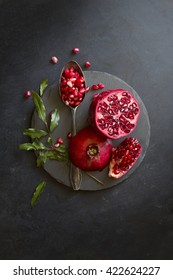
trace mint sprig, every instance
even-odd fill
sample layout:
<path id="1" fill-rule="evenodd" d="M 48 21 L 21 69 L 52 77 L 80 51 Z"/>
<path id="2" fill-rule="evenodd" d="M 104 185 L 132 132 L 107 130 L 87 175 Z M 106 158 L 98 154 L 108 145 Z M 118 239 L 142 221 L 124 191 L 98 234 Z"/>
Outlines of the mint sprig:
<path id="1" fill-rule="evenodd" d="M 44 92 L 48 85 L 48 80 L 43 80 L 39 87 L 39 93 L 33 90 L 32 93 L 33 102 L 38 116 L 43 123 L 44 123 L 45 129 L 28 128 L 23 131 L 23 134 L 31 138 L 32 142 L 27 142 L 19 145 L 19 149 L 28 151 L 33 150 L 37 152 L 37 158 L 36 163 L 37 167 L 44 166 L 48 159 L 50 160 L 54 160 L 68 162 L 68 153 L 66 148 L 63 144 L 58 147 L 54 146 L 54 141 L 51 133 L 58 127 L 60 116 L 58 109 L 56 107 L 52 112 L 52 113 L 48 122 L 46 114 L 46 109 L 42 97 Z M 36 188 L 32 198 L 31 204 L 33 208 L 46 182 L 42 181 Z M 44 139 L 44 142 L 41 140 Z"/>

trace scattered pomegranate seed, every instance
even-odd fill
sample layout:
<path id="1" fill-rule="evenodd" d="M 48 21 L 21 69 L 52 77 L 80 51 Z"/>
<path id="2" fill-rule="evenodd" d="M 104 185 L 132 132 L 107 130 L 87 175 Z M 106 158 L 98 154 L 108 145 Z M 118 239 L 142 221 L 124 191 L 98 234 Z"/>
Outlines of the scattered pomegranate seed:
<path id="1" fill-rule="evenodd" d="M 52 63 L 56 64 L 58 62 L 58 58 L 54 56 L 51 58 Z"/>
<path id="2" fill-rule="evenodd" d="M 59 143 L 55 143 L 54 146 L 56 148 L 57 148 L 61 145 Z"/>
<path id="3" fill-rule="evenodd" d="M 79 48 L 73 48 L 72 52 L 75 54 L 79 53 Z"/>
<path id="4" fill-rule="evenodd" d="M 99 86 L 97 85 L 92 85 L 91 89 L 92 88 L 94 90 L 98 90 L 99 88 Z"/>
<path id="5" fill-rule="evenodd" d="M 85 92 L 88 92 L 90 89 L 90 87 L 86 87 L 85 90 Z"/>
<path id="6" fill-rule="evenodd" d="M 98 86 L 100 89 L 104 88 L 104 84 L 103 83 L 99 83 Z"/>
<path id="7" fill-rule="evenodd" d="M 98 92 L 97 94 L 94 94 L 93 99 L 94 99 L 99 96 Z"/>
<path id="8" fill-rule="evenodd" d="M 85 62 L 85 67 L 89 68 L 91 65 L 92 64 L 88 61 Z"/>
<path id="9" fill-rule="evenodd" d="M 58 138 L 56 143 L 63 144 L 63 139 L 62 138 Z"/>
<path id="10" fill-rule="evenodd" d="M 67 135 L 67 138 L 70 139 L 72 138 L 72 133 L 70 131 Z"/>
<path id="11" fill-rule="evenodd" d="M 25 93 L 25 98 L 29 98 L 32 94 L 31 95 L 31 91 L 27 90 Z"/>

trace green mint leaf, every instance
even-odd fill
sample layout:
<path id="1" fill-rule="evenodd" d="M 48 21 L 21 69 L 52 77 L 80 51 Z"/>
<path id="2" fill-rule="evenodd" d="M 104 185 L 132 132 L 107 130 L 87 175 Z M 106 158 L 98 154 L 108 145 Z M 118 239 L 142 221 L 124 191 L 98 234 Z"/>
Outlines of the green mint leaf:
<path id="1" fill-rule="evenodd" d="M 32 196 L 31 203 L 31 205 L 32 209 L 35 205 L 37 201 L 40 196 L 40 195 L 43 191 L 44 187 L 45 187 L 46 183 L 47 182 L 43 181 L 39 183 L 36 188 Z"/>
<path id="2" fill-rule="evenodd" d="M 68 160 L 69 156 L 68 157 L 68 152 L 65 146 L 64 145 L 60 145 L 57 149 L 56 147 L 56 152 L 57 150 L 58 154 L 62 156 L 63 160 Z"/>
<path id="3" fill-rule="evenodd" d="M 43 81 L 41 82 L 39 90 L 40 96 L 42 96 L 44 92 L 48 85 L 48 81 L 46 78 L 45 80 L 41 80 Z"/>
<path id="4" fill-rule="evenodd" d="M 47 151 L 46 154 L 47 158 L 54 160 L 61 160 L 61 158 L 57 153 L 56 151 Z"/>
<path id="5" fill-rule="evenodd" d="M 52 113 L 51 115 L 50 128 L 51 133 L 58 125 L 60 117 L 58 110 L 59 109 L 55 109 Z"/>
<path id="6" fill-rule="evenodd" d="M 53 145 L 53 141 L 51 137 L 48 137 L 47 142 L 52 146 Z"/>
<path id="7" fill-rule="evenodd" d="M 65 154 L 61 154 L 58 152 L 54 150 L 55 151 L 47 151 L 46 153 L 46 157 L 52 160 L 65 161 L 67 161 L 67 156 L 66 158 Z"/>
<path id="8" fill-rule="evenodd" d="M 66 147 L 63 145 L 61 145 L 57 148 L 56 149 L 57 151 L 61 153 L 66 153 L 67 151 Z"/>
<path id="9" fill-rule="evenodd" d="M 32 95 L 34 104 L 36 108 L 36 110 L 40 119 L 44 122 L 46 122 L 46 110 L 43 102 L 40 96 L 34 91 L 32 91 Z"/>
<path id="10" fill-rule="evenodd" d="M 28 150 L 26 151 L 33 150 L 44 150 L 45 148 L 45 147 L 42 143 L 38 141 L 39 142 L 28 143 L 24 143 L 19 145 L 19 149 L 24 150 Z"/>
<path id="11" fill-rule="evenodd" d="M 52 151 L 40 151 L 39 156 L 37 158 L 37 167 L 43 166 L 46 163 L 47 159 L 61 161 L 67 161 L 68 159 L 68 155 L 66 151 L 65 151 L 62 153 L 59 152 L 55 150 L 50 150 Z"/>
<path id="12" fill-rule="evenodd" d="M 40 151 L 39 156 L 37 158 L 37 167 L 43 166 L 46 162 L 47 159 L 46 152 Z"/>
<path id="13" fill-rule="evenodd" d="M 29 129 L 25 129 L 23 133 L 23 134 L 32 138 L 32 139 L 36 138 L 40 138 L 48 134 L 47 133 L 47 132 L 43 130 L 40 130 L 32 128 L 27 128 Z"/>

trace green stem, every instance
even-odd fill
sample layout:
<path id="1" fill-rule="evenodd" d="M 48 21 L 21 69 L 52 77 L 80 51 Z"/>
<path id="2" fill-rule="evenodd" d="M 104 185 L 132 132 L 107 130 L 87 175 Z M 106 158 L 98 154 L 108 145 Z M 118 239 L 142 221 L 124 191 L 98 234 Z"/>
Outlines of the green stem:
<path id="1" fill-rule="evenodd" d="M 51 139 L 53 143 L 53 141 L 52 136 L 48 125 L 47 121 L 45 121 L 45 125 L 48 133 L 48 135 Z M 52 149 L 54 149 L 54 146 L 51 144 Z"/>

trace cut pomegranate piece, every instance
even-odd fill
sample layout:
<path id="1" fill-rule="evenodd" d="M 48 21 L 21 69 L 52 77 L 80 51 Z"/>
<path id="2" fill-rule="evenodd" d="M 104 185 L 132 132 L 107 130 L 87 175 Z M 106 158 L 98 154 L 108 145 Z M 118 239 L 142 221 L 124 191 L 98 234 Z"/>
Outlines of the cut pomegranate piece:
<path id="1" fill-rule="evenodd" d="M 113 148 L 112 153 L 112 158 L 110 162 L 109 169 L 109 176 L 117 179 L 121 177 L 129 171 L 130 169 L 135 163 L 139 157 L 142 151 L 142 148 L 140 144 L 136 138 L 130 137 L 131 138 L 126 138 L 117 148 Z"/>
<path id="2" fill-rule="evenodd" d="M 99 135 L 95 132 L 95 130 L 90 127 L 86 127 L 78 132 L 70 141 L 69 146 L 69 154 L 71 162 L 76 166 L 83 170 L 87 171 L 102 170 L 108 165 L 111 158 L 113 145 L 111 140 Z"/>
<path id="3" fill-rule="evenodd" d="M 137 101 L 131 93 L 126 90 L 122 89 L 118 89 L 114 90 L 103 91 L 100 95 L 94 97 L 90 105 L 88 119 L 91 126 L 96 129 L 97 132 L 109 138 L 116 139 L 123 137 L 131 133 L 135 128 L 137 124 L 140 113 L 140 107 Z"/>

